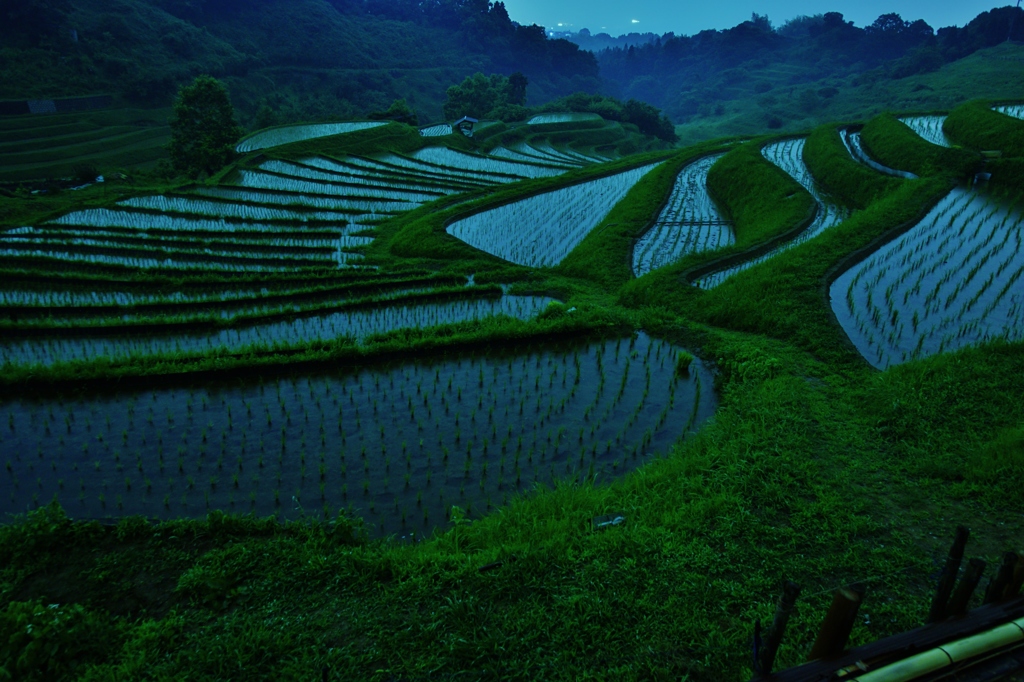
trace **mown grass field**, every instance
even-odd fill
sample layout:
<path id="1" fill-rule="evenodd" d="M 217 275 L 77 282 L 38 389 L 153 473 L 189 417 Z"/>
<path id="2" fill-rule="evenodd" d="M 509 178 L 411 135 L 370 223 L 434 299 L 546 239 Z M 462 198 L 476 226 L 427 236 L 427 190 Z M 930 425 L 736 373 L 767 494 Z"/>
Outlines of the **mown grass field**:
<path id="1" fill-rule="evenodd" d="M 1006 324 L 1002 334 L 967 338 L 875 370 L 844 330 L 828 287 L 902 238 L 944 240 L 923 218 L 984 163 L 978 149 L 940 149 L 888 115 L 865 122 L 864 143 L 879 162 L 913 163 L 918 180 L 886 177 L 853 160 L 832 124 L 795 139 L 718 140 L 680 150 L 656 149 L 620 126 L 539 133 L 511 129 L 475 142 L 456 136 L 426 137 L 397 124 L 262 150 L 199 186 L 91 189 L 31 200 L 0 197 L 5 214 L 0 241 L 2 354 L 0 423 L 6 513 L 37 509 L 0 527 L 1 666 L 16 679 L 299 679 L 745 680 L 754 620 L 770 620 L 783 579 L 801 583 L 804 592 L 779 654 L 778 668 L 804 661 L 835 589 L 859 580 L 869 587 L 850 642 L 857 645 L 920 625 L 956 524 L 972 528 L 969 554 L 997 563 L 1003 551 L 1020 548 L 1024 519 L 1017 492 L 1024 481 L 1024 359 L 1018 301 L 1019 185 L 1009 151 L 961 221 L 971 247 L 954 249 L 952 276 L 936 268 L 948 308 Z M 495 240 L 460 241 L 455 225 L 487 214 L 507 216 L 507 233 L 557 241 L 581 223 L 591 228 L 538 266 L 504 260 Z M 669 243 L 686 242 L 668 230 L 703 231 L 711 218 L 732 234 L 716 248 L 667 248 L 657 266 L 635 277 L 634 250 L 652 227 Z M 879 302 L 891 283 L 934 266 L 906 260 L 866 279 Z M 533 301 L 513 314 L 461 315 L 469 306 L 513 303 Z M 592 520 L 609 514 L 624 521 L 596 530 Z M 368 334 L 356 314 L 380 320 Z M 916 298 L 897 307 L 904 325 Z M 590 196 L 582 209 L 562 197 Z"/>

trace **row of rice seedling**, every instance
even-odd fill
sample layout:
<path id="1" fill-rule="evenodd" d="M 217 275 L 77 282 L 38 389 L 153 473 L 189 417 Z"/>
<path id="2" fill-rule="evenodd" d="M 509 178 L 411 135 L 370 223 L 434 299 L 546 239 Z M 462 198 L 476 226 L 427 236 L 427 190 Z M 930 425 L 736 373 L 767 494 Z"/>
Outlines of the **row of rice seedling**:
<path id="1" fill-rule="evenodd" d="M 93 306 L 127 306 L 194 301 L 222 302 L 256 296 L 260 293 L 252 290 L 226 291 L 206 295 L 189 294 L 179 291 L 157 294 L 126 291 L 74 291 L 53 289 L 49 290 L 14 289 L 0 289 L 0 306 L 22 306 L 28 308 L 53 308 L 70 307 L 79 308 Z"/>
<path id="2" fill-rule="evenodd" d="M 902 117 L 898 119 L 927 141 L 939 146 L 946 147 L 952 147 L 952 144 L 943 132 L 943 124 L 946 118 L 944 115 L 934 115 L 932 116 L 922 116 Z"/>
<path id="3" fill-rule="evenodd" d="M 564 113 L 557 113 L 539 114 L 532 117 L 526 123 L 533 126 L 542 125 L 587 122 L 594 122 L 603 120 L 600 115 L 592 113 L 577 113 L 568 112 Z"/>
<path id="4" fill-rule="evenodd" d="M 335 168 L 330 170 L 311 167 L 301 162 L 288 162 L 272 160 L 260 165 L 260 169 L 283 176 L 335 183 L 341 183 L 344 187 L 371 188 L 388 188 L 403 191 L 416 191 L 443 194 L 457 193 L 467 188 L 463 185 L 449 182 L 433 182 L 403 178 L 391 173 L 374 172 L 370 173 Z"/>
<path id="5" fill-rule="evenodd" d="M 356 164 L 351 162 L 352 157 L 347 157 L 343 160 L 337 160 L 324 157 L 308 157 L 296 162 L 303 166 L 341 175 L 373 179 L 394 183 L 398 185 L 411 185 L 427 189 L 434 187 L 450 191 L 465 191 L 490 185 L 494 183 L 466 178 L 456 178 L 441 173 L 433 174 L 412 172 L 402 169 L 393 168 L 378 162 L 357 160 Z"/>
<path id="6" fill-rule="evenodd" d="M 569 159 L 540 152 L 531 146 L 524 143 L 520 143 L 509 148 L 497 147 L 490 152 L 490 156 L 497 158 L 503 158 L 515 161 L 531 163 L 539 163 L 569 168 L 581 167 L 585 164 L 576 159 Z"/>
<path id="7" fill-rule="evenodd" d="M 10 235 L 0 235 L 0 243 L 11 244 L 50 244 L 54 243 L 75 244 L 99 244 L 122 245 L 133 248 L 177 249 L 181 251 L 201 251 L 209 253 L 263 253 L 279 256 L 291 253 L 300 254 L 331 251 L 341 245 L 365 245 L 368 238 L 343 236 L 336 233 L 326 236 L 320 235 L 282 236 L 265 234 L 241 237 L 233 233 L 218 235 L 221 239 L 208 239 L 177 233 L 152 235 L 144 231 L 127 231 L 98 228 L 78 229 L 64 226 L 58 227 L 44 225 L 21 233 Z"/>
<path id="8" fill-rule="evenodd" d="M 402 199 L 380 200 L 346 198 L 337 196 L 310 194 L 292 192 L 218 186 L 216 187 L 200 187 L 193 190 L 193 194 L 248 204 L 252 203 L 346 211 L 378 216 L 410 210 L 417 207 L 418 203 Z"/>
<path id="9" fill-rule="evenodd" d="M 512 181 L 510 177 L 477 172 L 462 172 L 419 161 L 391 153 L 387 153 L 371 158 L 348 156 L 341 160 L 321 160 L 325 163 L 329 162 L 345 168 L 349 167 L 376 171 L 410 179 L 441 182 L 475 188 L 485 187 Z"/>
<path id="10" fill-rule="evenodd" d="M 46 234 L 19 235 L 0 238 L 0 248 L 7 252 L 21 252 L 25 254 L 59 253 L 90 255 L 99 258 L 93 262 L 119 263 L 126 257 L 194 261 L 227 266 L 288 268 L 325 267 L 333 259 L 336 248 L 332 245 L 323 248 L 309 247 L 298 248 L 270 247 L 264 244 L 214 243 L 187 240 L 173 242 L 155 239 L 114 237 L 103 238 L 91 234 L 77 235 L 72 232 L 58 235 Z"/>
<path id="11" fill-rule="evenodd" d="M 206 271 L 211 270 L 211 260 L 206 258 L 190 258 L 186 255 L 168 253 L 162 256 L 142 257 L 131 255 L 120 255 L 85 253 L 56 247 L 52 249 L 22 249 L 0 248 L 0 259 L 5 258 L 27 257 L 49 259 L 65 262 L 69 267 L 78 264 L 95 264 L 108 266 L 112 265 L 136 269 L 154 269 Z M 272 265 L 267 263 L 241 262 L 216 262 L 216 269 L 233 272 L 278 272 L 293 269 L 295 264 Z"/>
<path id="12" fill-rule="evenodd" d="M 241 153 L 245 153 L 292 143 L 384 126 L 387 122 L 375 121 L 351 122 L 329 124 L 299 125 L 275 128 L 259 132 L 244 139 L 236 146 L 236 150 Z"/>
<path id="13" fill-rule="evenodd" d="M 783 252 L 800 245 L 847 219 L 850 214 L 849 209 L 836 203 L 819 189 L 803 160 L 803 148 L 806 142 L 806 138 L 794 138 L 765 145 L 762 149 L 762 153 L 767 159 L 781 168 L 803 186 L 813 196 L 817 203 L 817 211 L 811 223 L 796 237 L 759 256 L 722 270 L 707 275 L 696 280 L 693 284 L 703 289 L 712 289 L 733 275 L 770 259 Z"/>
<path id="14" fill-rule="evenodd" d="M 419 329 L 445 324 L 479 320 L 497 315 L 506 315 L 520 319 L 531 319 L 553 300 L 543 297 L 504 296 L 499 299 L 483 299 L 411 305 L 390 305 L 380 308 L 351 310 L 265 322 L 244 327 L 166 334 L 73 338 L 74 333 L 84 330 L 73 327 L 62 329 L 59 336 L 52 338 L 0 341 L 0 363 L 50 365 L 61 362 L 106 358 L 111 360 L 182 353 L 195 354 L 217 351 L 240 351 L 254 345 L 269 348 L 286 345 L 331 341 L 343 337 L 361 340 L 369 336 L 406 328 Z"/>
<path id="15" fill-rule="evenodd" d="M 128 308 L 112 312 L 109 306 L 97 305 L 84 305 L 77 307 L 64 307 L 52 310 L 12 308 L 0 313 L 1 319 L 5 311 L 9 318 L 13 312 L 19 323 L 19 328 L 23 330 L 34 326 L 28 320 L 37 320 L 49 328 L 70 324 L 95 327 L 112 323 L 161 324 L 174 325 L 205 324 L 213 316 L 222 319 L 320 314 L 324 308 L 359 300 L 359 296 L 345 297 L 325 294 L 318 298 L 301 293 L 291 302 L 281 301 L 279 297 L 253 295 L 243 298 L 221 301 L 185 298 L 177 302 L 164 301 L 136 309 Z M 384 304 L 389 300 L 430 291 L 426 288 L 411 288 L 392 291 L 374 296 L 374 302 Z M 155 306 L 163 306 L 163 310 L 155 310 Z"/>
<path id="16" fill-rule="evenodd" d="M 706 182 L 708 170 L 722 156 L 719 154 L 700 158 L 682 169 L 676 179 L 670 198 L 654 224 L 635 244 L 633 252 L 633 274 L 638 277 L 650 271 L 677 261 L 687 254 L 720 248 L 735 243 L 735 234 L 730 224 L 723 219 L 707 190 Z"/>
<path id="17" fill-rule="evenodd" d="M 388 186 L 385 182 L 372 185 L 364 184 L 357 186 L 308 181 L 295 177 L 257 171 L 241 170 L 237 182 L 238 187 L 264 189 L 300 194 L 335 195 L 359 199 L 400 200 L 417 203 L 425 203 L 445 195 L 440 191 L 411 190 Z"/>
<path id="18" fill-rule="evenodd" d="M 231 201 L 214 201 L 187 196 L 150 195 L 121 201 L 118 205 L 167 213 L 177 213 L 201 216 L 258 221 L 281 221 L 296 222 L 319 221 L 337 224 L 344 224 L 351 218 L 351 214 L 343 212 L 335 212 L 292 210 L 250 203 L 238 203 Z"/>
<path id="19" fill-rule="evenodd" d="M 502 160 L 460 152 L 444 147 L 428 147 L 416 151 L 410 155 L 413 159 L 426 162 L 436 166 L 464 171 L 484 172 L 523 178 L 551 177 L 565 172 L 565 168 L 514 161 Z"/>
<path id="20" fill-rule="evenodd" d="M 579 165 L 586 165 L 594 163 L 603 163 L 609 159 L 598 158 L 586 155 L 567 148 L 561 149 L 555 147 L 548 143 L 535 143 L 529 146 L 536 151 L 567 163 Z"/>
<path id="21" fill-rule="evenodd" d="M 445 123 L 422 128 L 419 131 L 421 136 L 428 137 L 438 137 L 450 135 L 453 133 L 453 128 L 451 124 Z"/>
<path id="22" fill-rule="evenodd" d="M 886 166 L 874 160 L 866 151 L 863 147 L 860 131 L 854 132 L 848 129 L 842 129 L 840 132 L 841 137 L 847 149 L 850 153 L 853 159 L 883 174 L 898 177 L 909 179 L 914 179 L 919 176 L 909 172 L 893 169 Z"/>
<path id="23" fill-rule="evenodd" d="M 287 282 L 268 288 L 265 281 L 240 283 L 229 281 L 213 285 L 198 278 L 176 283 L 170 289 L 164 282 L 145 290 L 118 287 L 119 282 L 108 282 L 109 289 L 86 288 L 74 289 L 75 282 L 23 283 L 23 288 L 0 289 L 0 313 L 20 319 L 110 317 L 121 319 L 147 315 L 177 315 L 214 312 L 224 314 L 228 311 L 241 312 L 324 304 L 369 297 L 381 300 L 412 293 L 429 291 L 436 287 L 452 287 L 467 286 L 465 279 L 457 277 L 403 276 L 382 279 L 369 277 L 353 278 L 340 281 L 332 277 L 310 282 L 300 273 L 293 282 Z"/>
<path id="24" fill-rule="evenodd" d="M 1020 119 L 1024 119 L 1024 104 L 1014 104 L 1010 105 L 1001 105 L 994 107 L 995 110 L 1009 116 Z"/>
<path id="25" fill-rule="evenodd" d="M 283 229 L 281 225 L 256 222 L 227 221 L 223 218 L 206 218 L 200 214 L 195 217 L 184 215 L 169 215 L 127 210 L 98 208 L 74 211 L 58 218 L 45 225 L 62 225 L 80 228 L 128 228 L 137 232 L 182 233 L 225 233 L 266 234 L 269 238 L 279 234 L 302 234 L 303 230 Z M 306 233 L 316 234 L 322 230 L 307 230 Z M 344 225 L 346 221 L 341 221 L 340 225 Z"/>
<path id="26" fill-rule="evenodd" d="M 843 274 L 831 286 L 831 305 L 848 336 L 869 363 L 880 368 L 998 338 L 1024 339 L 1024 252 L 1021 247 L 1024 236 L 1024 217 L 1016 207 L 977 191 L 954 189 L 912 229 Z"/>
<path id="27" fill-rule="evenodd" d="M 555 266 L 586 237 L 641 178 L 658 165 L 650 164 L 643 167 L 537 195 L 476 214 L 453 223 L 446 228 L 448 233 L 476 248 L 513 263 L 535 267 Z"/>
<path id="28" fill-rule="evenodd" d="M 0 448 L 4 461 L 0 512 L 21 512 L 57 497 L 71 517 L 115 517 L 135 514 L 163 518 L 203 516 L 211 509 L 295 518 L 301 514 L 349 506 L 366 519 L 373 536 L 414 532 L 426 534 L 448 524 L 451 505 L 460 505 L 474 518 L 500 505 L 514 494 L 565 478 L 614 478 L 645 464 L 710 417 L 714 408 L 711 373 L 696 359 L 684 376 L 676 372 L 678 349 L 640 333 L 634 338 L 582 345 L 522 349 L 513 356 L 489 355 L 317 376 L 292 376 L 270 381 L 145 390 L 94 396 L 0 398 Z"/>

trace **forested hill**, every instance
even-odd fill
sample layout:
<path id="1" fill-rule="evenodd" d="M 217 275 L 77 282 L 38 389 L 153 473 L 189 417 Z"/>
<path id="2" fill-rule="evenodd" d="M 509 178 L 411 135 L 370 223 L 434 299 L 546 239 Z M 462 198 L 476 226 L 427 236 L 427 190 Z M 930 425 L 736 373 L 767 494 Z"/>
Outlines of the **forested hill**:
<path id="1" fill-rule="evenodd" d="M 137 106 L 168 106 L 178 86 L 203 72 L 225 80 L 245 123 L 265 125 L 281 121 L 364 116 L 369 111 L 386 109 L 396 98 L 405 98 L 425 121 L 439 119 L 447 87 L 478 71 L 499 73 L 524 72 L 530 80 L 529 102 L 536 104 L 576 91 L 599 89 L 596 58 L 566 40 L 548 40 L 540 26 L 520 26 L 510 20 L 503 4 L 481 0 L 239 0 L 0 0 L 0 99 L 45 98 L 110 92 Z"/>
<path id="2" fill-rule="evenodd" d="M 758 126 L 780 127 L 787 117 L 781 112 L 774 112 L 783 98 L 810 113 L 843 88 L 906 77 L 935 71 L 978 50 L 1005 42 L 1010 36 L 1015 41 L 1024 40 L 1024 10 L 1006 7 L 980 14 L 965 27 L 933 28 L 923 21 L 908 21 L 896 14 L 884 14 L 866 28 L 857 27 L 836 12 L 796 18 L 775 29 L 767 17 L 757 15 L 731 29 L 703 31 L 693 36 L 665 35 L 643 44 L 605 49 L 597 53 L 602 78 L 612 94 L 644 100 L 660 108 L 676 123 L 727 113 L 727 101 L 760 99 L 764 115 Z M 588 34 L 572 37 L 585 48 L 598 43 Z M 815 83 L 813 90 L 798 86 Z"/>

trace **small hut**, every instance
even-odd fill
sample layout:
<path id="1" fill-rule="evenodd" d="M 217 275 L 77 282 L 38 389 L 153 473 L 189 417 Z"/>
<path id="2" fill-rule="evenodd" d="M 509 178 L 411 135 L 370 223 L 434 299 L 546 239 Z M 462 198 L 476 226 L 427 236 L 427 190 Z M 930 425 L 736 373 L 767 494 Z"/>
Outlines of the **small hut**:
<path id="1" fill-rule="evenodd" d="M 453 127 L 469 138 L 473 136 L 473 128 L 476 123 L 478 123 L 479 120 L 468 116 L 464 116 L 453 123 Z"/>

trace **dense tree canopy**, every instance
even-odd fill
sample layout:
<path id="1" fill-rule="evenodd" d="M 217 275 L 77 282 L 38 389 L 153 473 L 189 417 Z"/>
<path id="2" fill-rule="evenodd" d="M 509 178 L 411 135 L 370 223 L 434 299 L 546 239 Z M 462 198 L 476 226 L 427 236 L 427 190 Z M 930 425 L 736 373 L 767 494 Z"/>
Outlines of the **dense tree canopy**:
<path id="1" fill-rule="evenodd" d="M 199 76 L 189 85 L 182 88 L 174 105 L 173 116 L 171 120 L 172 138 L 169 149 L 172 164 L 176 172 L 193 177 L 214 173 L 235 158 L 234 147 L 243 132 L 235 122 L 233 109 L 226 89 L 220 81 L 209 76 Z"/>

